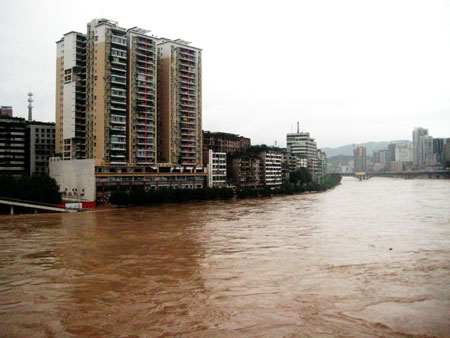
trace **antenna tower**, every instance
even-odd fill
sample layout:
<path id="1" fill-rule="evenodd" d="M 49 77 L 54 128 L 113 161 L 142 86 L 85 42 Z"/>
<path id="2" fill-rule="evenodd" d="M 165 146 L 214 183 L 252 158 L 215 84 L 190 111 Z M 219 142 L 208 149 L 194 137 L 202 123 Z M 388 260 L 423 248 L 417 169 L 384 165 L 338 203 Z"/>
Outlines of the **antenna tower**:
<path id="1" fill-rule="evenodd" d="M 33 95 L 30 91 L 30 93 L 28 93 L 28 104 L 29 102 L 28 107 L 28 121 L 32 121 L 32 111 L 33 105 L 32 107 L 33 97 L 32 99 Z"/>

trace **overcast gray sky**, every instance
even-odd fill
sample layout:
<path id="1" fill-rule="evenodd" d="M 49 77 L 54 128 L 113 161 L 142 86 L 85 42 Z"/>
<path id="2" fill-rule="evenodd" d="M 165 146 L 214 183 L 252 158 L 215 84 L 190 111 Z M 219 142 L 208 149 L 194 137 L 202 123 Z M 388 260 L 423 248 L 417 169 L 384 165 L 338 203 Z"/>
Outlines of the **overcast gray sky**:
<path id="1" fill-rule="evenodd" d="M 27 117 L 27 92 L 33 91 L 35 99 L 34 116 L 36 120 L 54 121 L 55 93 L 56 42 L 66 32 L 74 30 L 85 33 L 87 22 L 94 18 L 103 17 L 116 21 L 125 28 L 137 26 L 151 30 L 157 37 L 182 38 L 203 49 L 203 129 L 236 133 L 252 138 L 252 144 L 285 144 L 286 133 L 291 131 L 299 120 L 301 130 L 310 132 L 320 147 L 334 147 L 346 144 L 411 138 L 412 129 L 417 126 L 427 127 L 434 137 L 450 137 L 450 1 L 377 0 L 373 1 L 207 1 L 96 1 L 44 1 L 0 0 L 0 105 L 12 105 L 16 116 Z"/>

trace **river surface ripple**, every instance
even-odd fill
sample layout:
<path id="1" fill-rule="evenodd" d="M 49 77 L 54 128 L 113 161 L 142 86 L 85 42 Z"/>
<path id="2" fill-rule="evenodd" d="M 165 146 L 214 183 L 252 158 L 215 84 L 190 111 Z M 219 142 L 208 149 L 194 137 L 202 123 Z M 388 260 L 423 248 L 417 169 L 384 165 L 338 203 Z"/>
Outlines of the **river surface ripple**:
<path id="1" fill-rule="evenodd" d="M 347 177 L 339 187 L 324 193 L 270 198 L 168 205 L 157 207 L 105 210 L 87 213 L 8 216 L 0 217 L 0 335 L 21 337 L 112 336 L 248 337 L 263 336 L 271 337 L 394 336 L 450 336 L 450 180 L 411 180 L 376 178 L 361 182 Z"/>

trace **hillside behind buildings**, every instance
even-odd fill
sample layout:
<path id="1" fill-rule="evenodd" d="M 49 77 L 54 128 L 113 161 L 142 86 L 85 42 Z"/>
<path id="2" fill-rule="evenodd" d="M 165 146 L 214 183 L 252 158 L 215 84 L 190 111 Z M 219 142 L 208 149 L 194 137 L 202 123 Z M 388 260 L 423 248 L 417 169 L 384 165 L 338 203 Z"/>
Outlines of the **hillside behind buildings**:
<path id="1" fill-rule="evenodd" d="M 326 153 L 328 158 L 337 156 L 341 155 L 348 156 L 353 156 L 353 151 L 354 147 L 362 146 L 366 148 L 366 154 L 371 155 L 373 151 L 378 151 L 386 148 L 390 142 L 384 141 L 382 142 L 369 142 L 358 144 L 350 144 L 334 148 L 322 148 L 320 149 Z"/>

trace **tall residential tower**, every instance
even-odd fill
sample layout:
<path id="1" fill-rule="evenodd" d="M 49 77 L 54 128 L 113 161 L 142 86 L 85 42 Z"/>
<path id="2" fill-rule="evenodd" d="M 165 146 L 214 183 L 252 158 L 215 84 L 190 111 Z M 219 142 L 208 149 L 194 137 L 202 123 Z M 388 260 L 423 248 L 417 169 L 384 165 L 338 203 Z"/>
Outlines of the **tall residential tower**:
<path id="1" fill-rule="evenodd" d="M 188 42 L 181 40 L 174 41 L 163 39 L 158 43 L 159 51 L 158 80 L 159 86 L 158 126 L 159 130 L 158 143 L 158 162 L 170 165 L 195 166 L 202 164 L 202 152 L 201 85 L 201 50 L 190 46 Z"/>
<path id="2" fill-rule="evenodd" d="M 117 22 L 105 19 L 95 19 L 87 24 L 87 34 L 68 32 L 57 44 L 56 136 L 56 152 L 64 159 L 94 159 L 97 166 L 142 166 L 193 167 L 202 166 L 201 71 L 201 50 L 182 40 L 159 39 L 148 34 L 148 31 L 135 27 L 128 29 L 119 26 Z"/>

